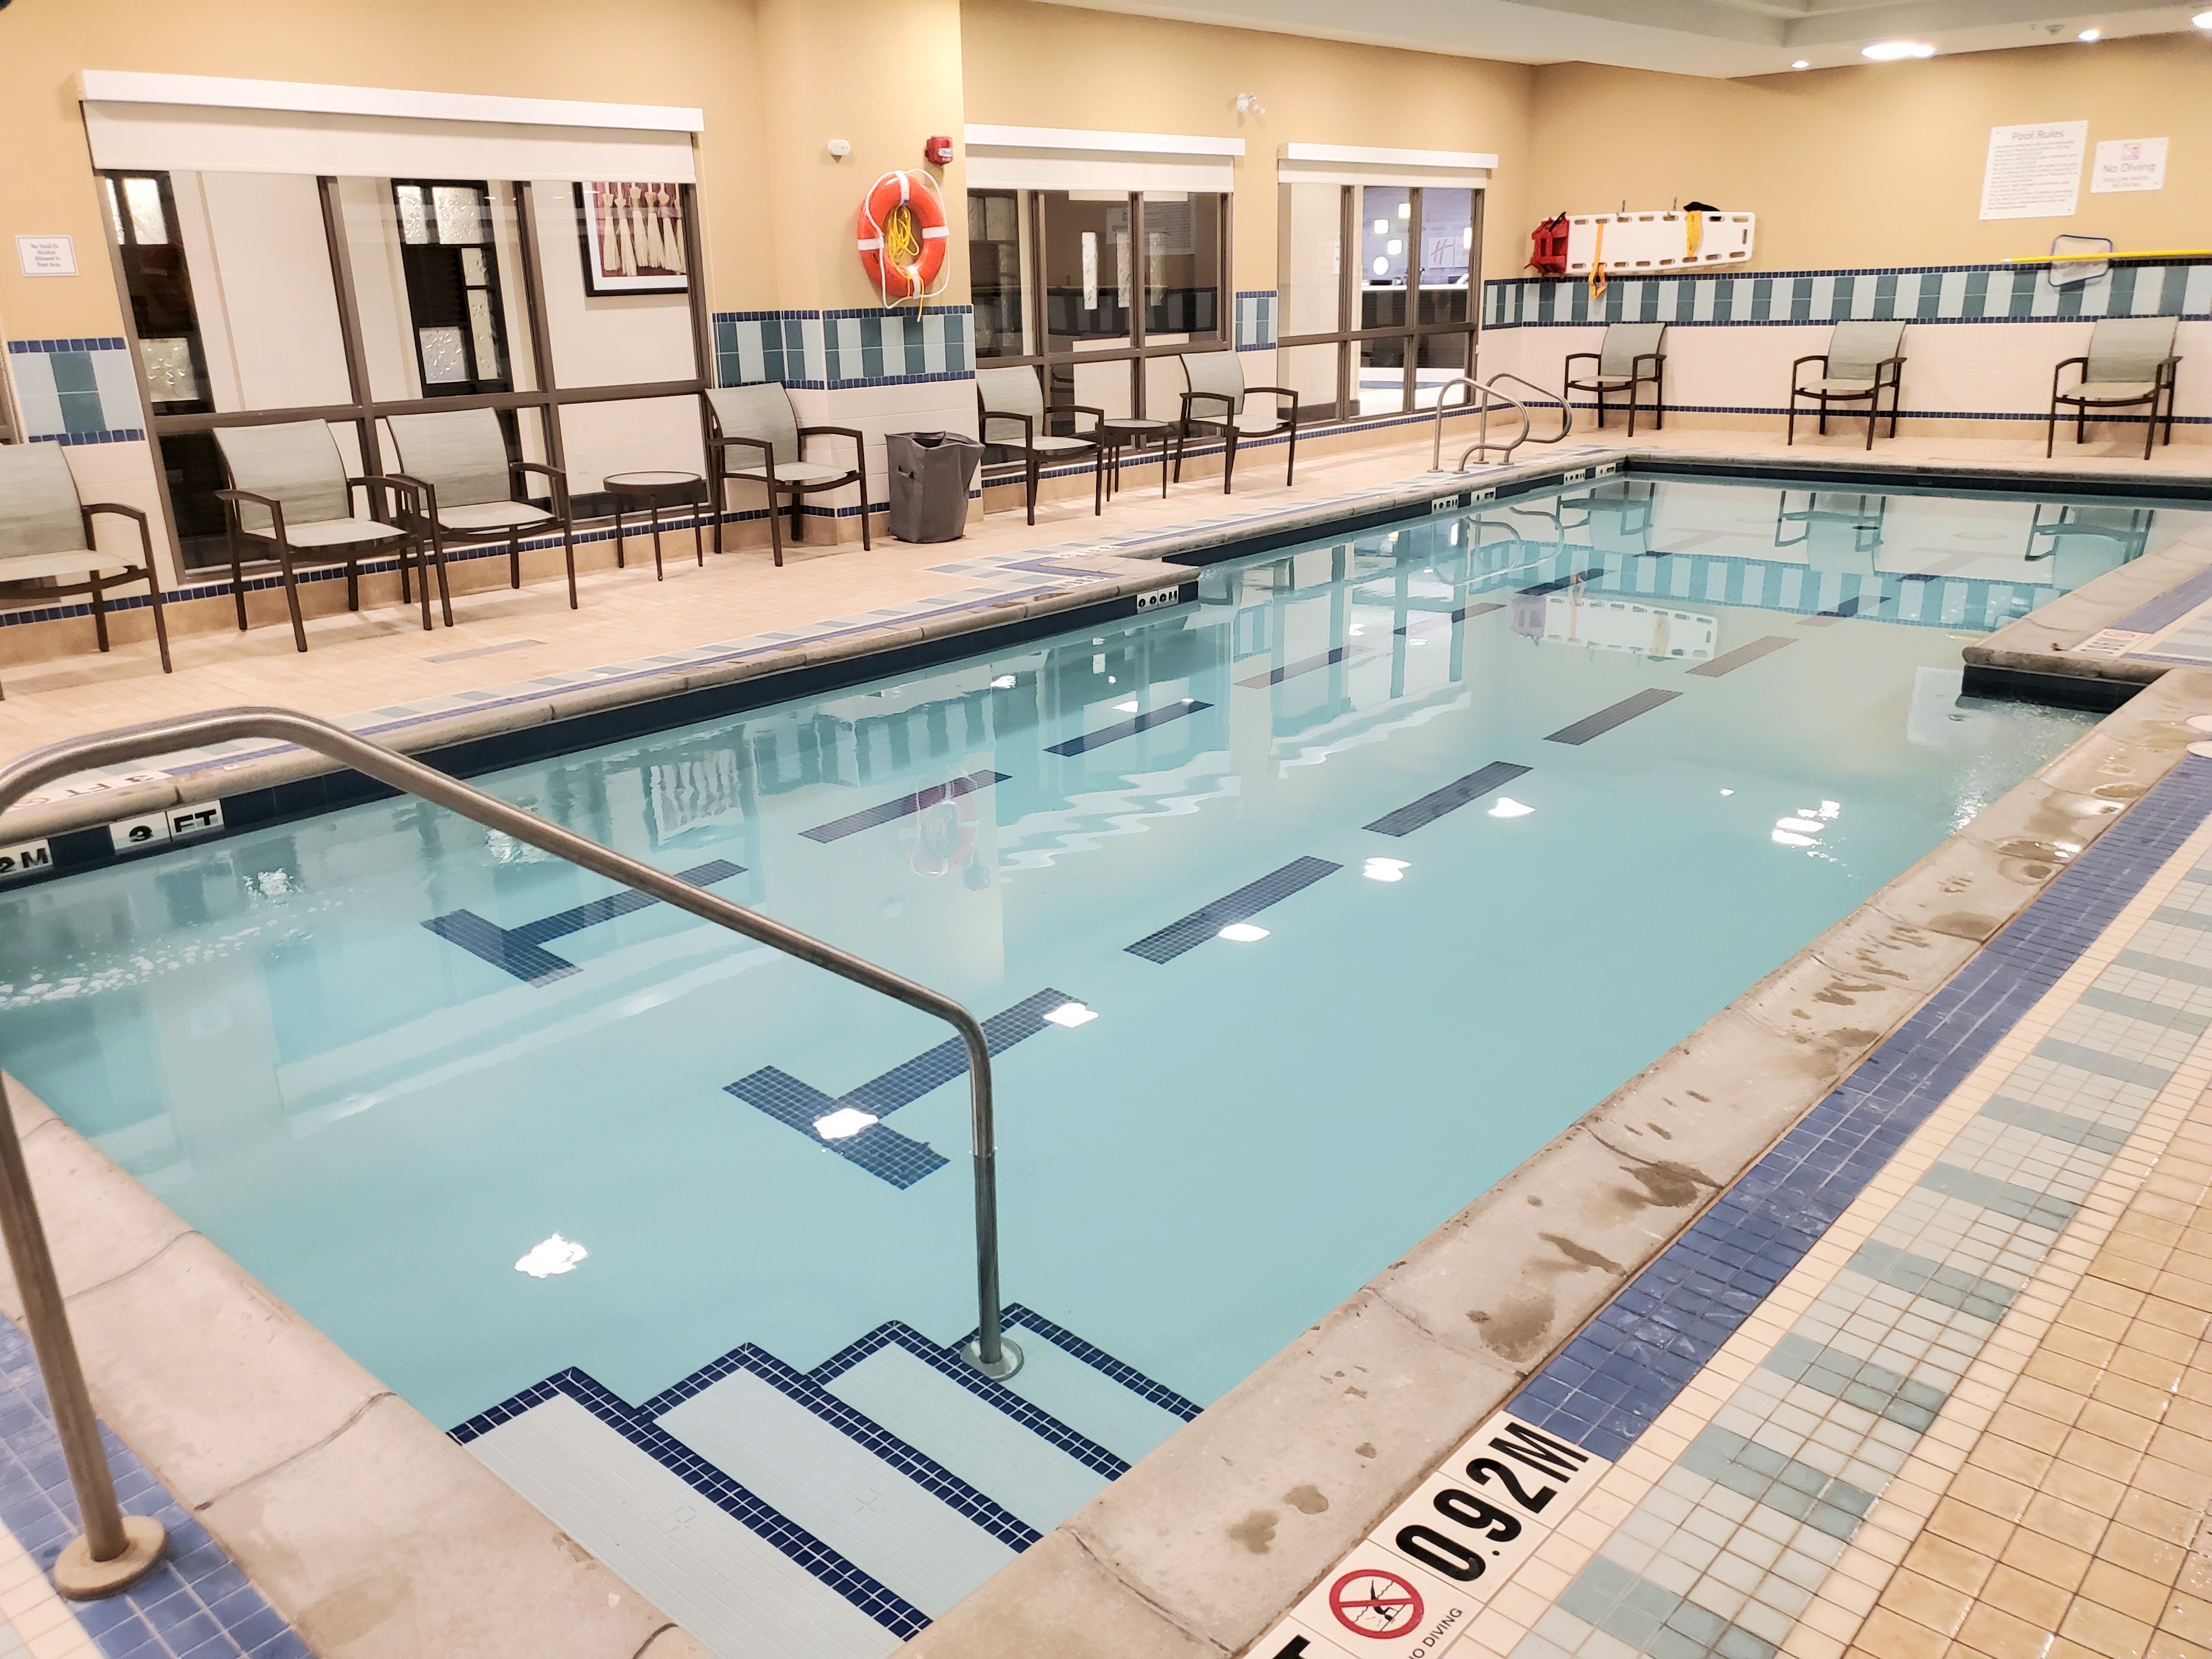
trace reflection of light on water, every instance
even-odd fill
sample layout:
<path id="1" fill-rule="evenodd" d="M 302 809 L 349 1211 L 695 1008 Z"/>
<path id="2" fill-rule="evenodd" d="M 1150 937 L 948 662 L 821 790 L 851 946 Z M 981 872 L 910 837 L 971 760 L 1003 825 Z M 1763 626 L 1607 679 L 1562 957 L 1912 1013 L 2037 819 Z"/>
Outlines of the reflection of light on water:
<path id="1" fill-rule="evenodd" d="M 863 1129 L 880 1121 L 874 1115 L 850 1107 L 840 1109 L 814 1121 L 813 1128 L 825 1140 L 844 1139 L 856 1135 Z"/>
<path id="2" fill-rule="evenodd" d="M 1096 1011 L 1079 1002 L 1070 1001 L 1045 1013 L 1042 1017 L 1048 1023 L 1072 1029 L 1091 1022 L 1099 1017 Z"/>
<path id="3" fill-rule="evenodd" d="M 538 1279 L 569 1273 L 590 1254 L 580 1243 L 567 1240 L 556 1232 L 532 1249 L 514 1263 L 516 1270 Z"/>
<path id="4" fill-rule="evenodd" d="M 1218 937 L 1235 942 L 1257 942 L 1269 936 L 1268 930 L 1249 923 L 1240 922 L 1226 925 L 1219 930 Z"/>
<path id="5" fill-rule="evenodd" d="M 1534 807 L 1510 798 L 1501 798 L 1488 811 L 1487 816 L 1498 818 L 1514 818 L 1527 816 L 1535 811 Z"/>
<path id="6" fill-rule="evenodd" d="M 1778 820 L 1771 834 L 1772 843 L 1793 848 L 1813 848 L 1817 847 L 1822 832 L 1842 811 L 1839 802 L 1824 799 L 1817 808 L 1796 808 L 1794 812 Z"/>
<path id="7" fill-rule="evenodd" d="M 1395 883 L 1402 879 L 1404 871 L 1411 866 L 1408 861 L 1384 857 L 1373 857 L 1366 860 L 1363 871 L 1364 877 L 1373 880 Z"/>

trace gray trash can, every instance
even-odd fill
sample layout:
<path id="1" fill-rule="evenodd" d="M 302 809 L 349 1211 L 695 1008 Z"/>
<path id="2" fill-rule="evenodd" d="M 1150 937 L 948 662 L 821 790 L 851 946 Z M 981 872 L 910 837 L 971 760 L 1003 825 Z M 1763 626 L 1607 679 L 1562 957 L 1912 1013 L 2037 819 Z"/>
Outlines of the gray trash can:
<path id="1" fill-rule="evenodd" d="M 886 457 L 890 475 L 889 525 L 892 536 L 903 541 L 926 543 L 960 539 L 964 533 L 970 485 L 980 465 L 983 446 L 975 439 L 948 432 L 897 432 L 885 434 Z"/>

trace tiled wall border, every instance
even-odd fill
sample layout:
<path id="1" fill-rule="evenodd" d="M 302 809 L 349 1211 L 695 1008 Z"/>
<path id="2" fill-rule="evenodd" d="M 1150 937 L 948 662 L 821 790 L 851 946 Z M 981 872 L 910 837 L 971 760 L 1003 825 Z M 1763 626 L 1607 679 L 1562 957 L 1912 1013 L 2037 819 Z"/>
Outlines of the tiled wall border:
<path id="1" fill-rule="evenodd" d="M 1278 298 L 1276 290 L 1237 291 L 1233 299 L 1235 320 L 1234 347 L 1239 351 L 1272 349 L 1277 342 L 1276 319 Z"/>
<path id="2" fill-rule="evenodd" d="M 927 307 L 918 313 L 902 308 L 859 308 L 714 313 L 712 320 L 717 383 L 726 386 L 773 380 L 798 389 L 842 390 L 972 379 L 975 370 L 971 306 Z"/>
<path id="3" fill-rule="evenodd" d="M 2197 319 L 2212 316 L 2212 260 L 2116 265 L 2104 278 L 2061 289 L 2050 287 L 2044 266 L 1989 264 L 1617 277 L 1595 299 L 1582 279 L 1515 276 L 1485 283 L 1485 327 L 1590 326 L 1618 321 L 1666 322 L 1686 326 L 1807 326 L 1856 319 L 1900 319 L 1919 324 L 1972 324 L 2087 319 L 2106 316 L 2164 315 Z"/>
<path id="4" fill-rule="evenodd" d="M 143 441 L 146 434 L 137 423 L 143 416 L 125 339 L 119 337 L 8 340 L 7 364 L 12 374 L 26 441 L 73 446 Z"/>

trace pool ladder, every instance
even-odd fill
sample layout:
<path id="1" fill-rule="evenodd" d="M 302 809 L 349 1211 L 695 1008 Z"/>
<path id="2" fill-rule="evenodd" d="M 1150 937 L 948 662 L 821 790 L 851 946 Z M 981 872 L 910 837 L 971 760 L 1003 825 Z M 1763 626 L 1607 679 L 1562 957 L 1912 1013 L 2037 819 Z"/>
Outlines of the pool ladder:
<path id="1" fill-rule="evenodd" d="M 1510 463 L 1514 450 L 1524 443 L 1547 445 L 1562 441 L 1571 431 L 1571 407 L 1562 395 L 1554 393 L 1516 374 L 1504 373 L 1481 382 L 1462 374 L 1442 384 L 1437 392 L 1431 470 L 1441 471 L 1443 421 L 1448 413 L 1477 411 L 1481 418 L 1475 441 L 1462 453 L 1455 471 L 1465 471 L 1471 456 L 1486 458 L 1492 450 L 1497 451 L 1501 463 Z M 1562 416 L 1559 433 L 1541 438 L 1532 435 L 1533 421 L 1527 403 L 1500 390 L 1501 382 L 1512 382 L 1534 393 L 1540 404 L 1557 404 Z M 1494 442 L 1490 436 L 1490 416 L 1494 404 L 1502 404 L 1520 416 L 1520 428 L 1510 439 Z M 1446 397 L 1453 387 L 1467 387 L 1467 397 L 1457 405 L 1447 405 Z"/>
<path id="2" fill-rule="evenodd" d="M 409 757 L 307 714 L 273 708 L 238 708 L 168 719 L 64 741 L 26 754 L 0 769 L 0 813 L 41 786 L 77 773 L 191 748 L 256 738 L 295 743 L 384 783 L 941 1019 L 958 1031 L 969 1055 L 978 1316 L 977 1337 L 962 1351 L 966 1362 L 994 1380 L 1012 1376 L 1022 1365 L 1021 1350 L 1001 1331 L 992 1073 L 988 1040 L 981 1024 L 962 1005 L 934 990 L 600 845 Z M 57 1589 L 76 1600 L 117 1594 L 144 1577 L 162 1559 L 164 1528 L 150 1517 L 122 1516 L 4 1087 L 0 1085 L 0 1222 L 85 1531 L 64 1548 L 55 1567 Z"/>

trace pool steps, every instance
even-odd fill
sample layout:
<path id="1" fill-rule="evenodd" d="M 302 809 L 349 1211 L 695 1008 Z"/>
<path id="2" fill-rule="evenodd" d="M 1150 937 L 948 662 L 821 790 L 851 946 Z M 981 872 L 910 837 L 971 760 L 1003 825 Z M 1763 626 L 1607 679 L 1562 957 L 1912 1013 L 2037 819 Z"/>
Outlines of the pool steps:
<path id="1" fill-rule="evenodd" d="M 840 1651 L 887 1655 L 994 1574 L 1191 1418 L 1199 1407 L 1018 1304 L 1003 1315 L 1028 1358 L 1016 1377 L 996 1383 L 899 1321 L 880 1326 L 806 1373 L 749 1343 L 635 1407 L 579 1370 L 563 1371 L 453 1431 L 459 1440 L 578 1541 L 725 1659 L 762 1659 L 834 1643 Z"/>

